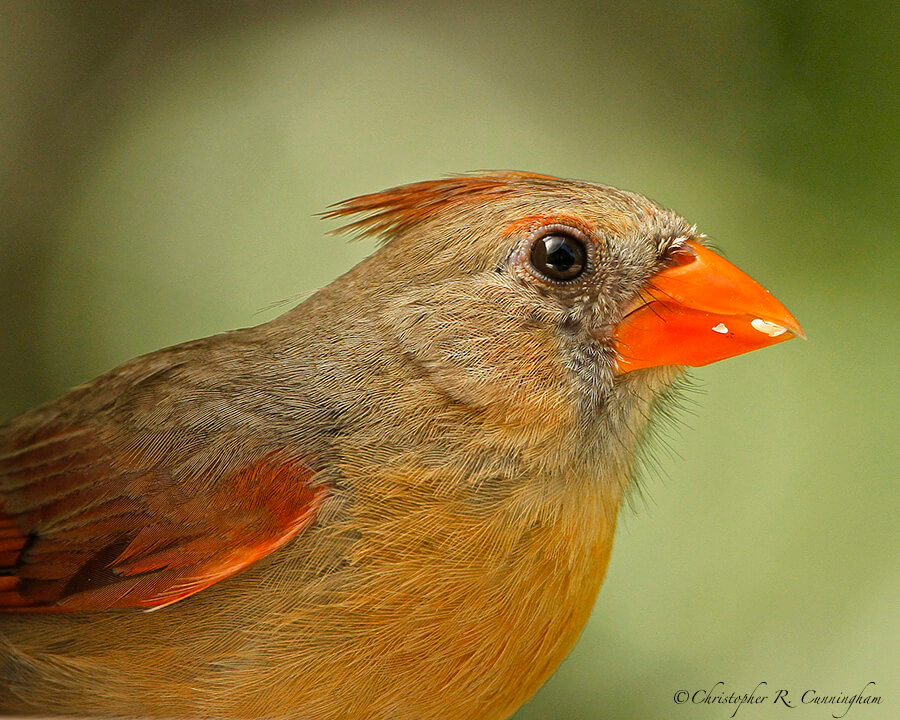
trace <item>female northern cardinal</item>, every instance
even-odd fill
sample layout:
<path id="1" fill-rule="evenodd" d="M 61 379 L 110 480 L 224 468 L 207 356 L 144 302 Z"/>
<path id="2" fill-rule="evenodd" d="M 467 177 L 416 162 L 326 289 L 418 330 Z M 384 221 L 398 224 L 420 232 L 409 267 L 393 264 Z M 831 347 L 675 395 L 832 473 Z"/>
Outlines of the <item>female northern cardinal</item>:
<path id="1" fill-rule="evenodd" d="M 346 227 L 385 239 L 379 251 L 299 306 L 266 324 L 180 345 L 140 357 L 0 428 L 0 710 L 80 715 L 416 719 L 505 718 L 533 694 L 571 648 L 590 613 L 609 558 L 618 506 L 629 480 L 637 442 L 657 399 L 685 365 L 700 365 L 803 334 L 796 320 L 772 295 L 705 246 L 693 225 L 640 195 L 593 184 L 525 173 L 496 173 L 413 184 L 345 201 L 329 217 L 359 216 Z"/>

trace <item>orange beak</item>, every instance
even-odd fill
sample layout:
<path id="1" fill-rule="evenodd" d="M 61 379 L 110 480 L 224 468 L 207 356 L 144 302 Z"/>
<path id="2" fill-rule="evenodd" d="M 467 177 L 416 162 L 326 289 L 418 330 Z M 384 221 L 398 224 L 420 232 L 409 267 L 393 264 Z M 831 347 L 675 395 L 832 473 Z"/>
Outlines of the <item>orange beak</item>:
<path id="1" fill-rule="evenodd" d="M 700 366 L 797 337 L 806 337 L 798 322 L 778 300 L 754 280 L 716 253 L 693 241 L 688 241 L 679 252 L 676 264 L 659 272 L 649 280 L 640 297 L 616 328 L 614 335 L 618 369 L 622 373 L 637 369 L 665 365 Z"/>

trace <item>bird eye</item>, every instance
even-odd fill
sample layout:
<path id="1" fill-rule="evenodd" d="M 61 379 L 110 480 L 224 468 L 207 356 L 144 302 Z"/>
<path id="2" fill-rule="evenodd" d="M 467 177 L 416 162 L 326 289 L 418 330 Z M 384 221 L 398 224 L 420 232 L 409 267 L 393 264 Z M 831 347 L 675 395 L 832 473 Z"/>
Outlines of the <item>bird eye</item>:
<path id="1" fill-rule="evenodd" d="M 559 232 L 553 232 L 536 239 L 532 245 L 530 258 L 532 266 L 542 275 L 553 281 L 562 282 L 571 281 L 583 273 L 587 265 L 587 251 L 583 242 L 575 237 Z"/>

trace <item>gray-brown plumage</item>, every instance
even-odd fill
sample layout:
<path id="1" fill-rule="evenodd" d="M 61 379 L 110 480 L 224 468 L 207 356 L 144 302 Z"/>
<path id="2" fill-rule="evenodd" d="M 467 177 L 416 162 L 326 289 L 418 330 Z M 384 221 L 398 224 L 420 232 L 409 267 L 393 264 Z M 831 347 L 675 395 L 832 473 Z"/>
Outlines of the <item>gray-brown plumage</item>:
<path id="1" fill-rule="evenodd" d="M 436 719 L 506 718 L 539 687 L 568 652 L 586 621 L 607 565 L 619 505 L 631 474 L 636 446 L 656 399 L 680 371 L 669 364 L 623 372 L 626 350 L 616 335 L 625 315 L 663 300 L 650 294 L 656 278 L 698 243 L 694 226 L 641 196 L 593 184 L 522 173 L 499 173 L 416 184 L 349 201 L 331 210 L 332 217 L 359 216 L 350 229 L 383 237 L 379 251 L 303 303 L 269 323 L 169 348 L 132 361 L 0 428 L 0 711 L 103 716 Z"/>

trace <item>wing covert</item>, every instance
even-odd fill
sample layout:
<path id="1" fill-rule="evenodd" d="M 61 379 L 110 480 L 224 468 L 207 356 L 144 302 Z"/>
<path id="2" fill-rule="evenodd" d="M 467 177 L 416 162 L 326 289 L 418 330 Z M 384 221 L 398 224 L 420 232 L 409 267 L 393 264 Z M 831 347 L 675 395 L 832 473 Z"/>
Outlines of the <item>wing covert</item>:
<path id="1" fill-rule="evenodd" d="M 88 425 L 72 427 L 57 425 L 13 433 L 0 440 L 0 612 L 54 612 L 100 610 L 116 607 L 157 608 L 179 601 L 235 573 L 285 544 L 312 521 L 326 490 L 314 482 L 313 460 L 271 445 L 246 449 L 247 462 L 224 463 L 219 475 L 183 480 L 162 464 L 149 461 L 150 453 L 113 453 Z"/>

